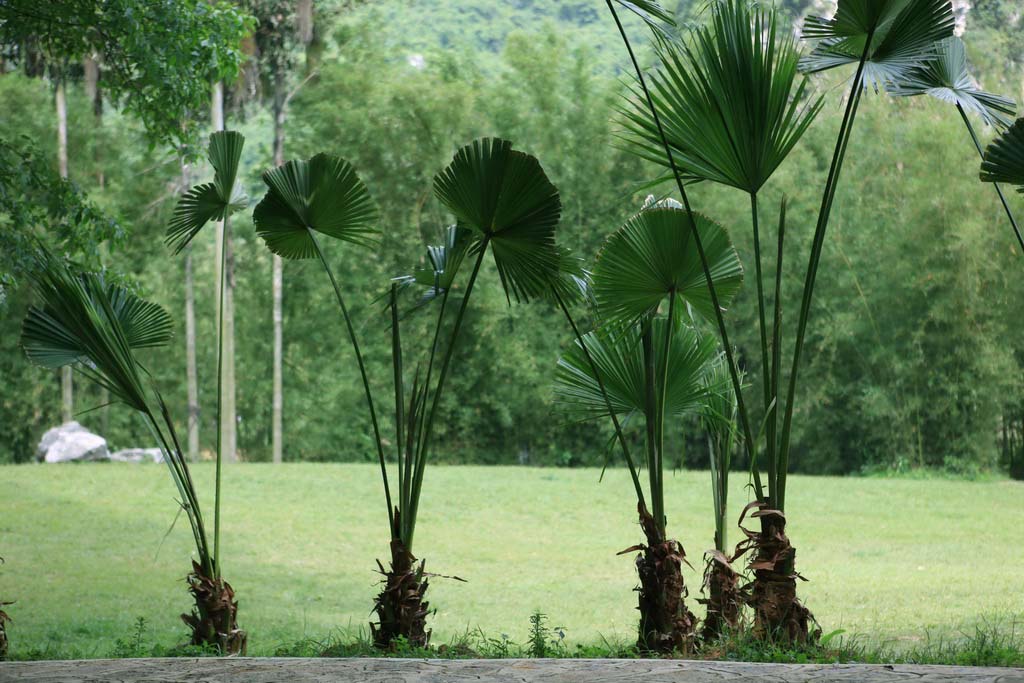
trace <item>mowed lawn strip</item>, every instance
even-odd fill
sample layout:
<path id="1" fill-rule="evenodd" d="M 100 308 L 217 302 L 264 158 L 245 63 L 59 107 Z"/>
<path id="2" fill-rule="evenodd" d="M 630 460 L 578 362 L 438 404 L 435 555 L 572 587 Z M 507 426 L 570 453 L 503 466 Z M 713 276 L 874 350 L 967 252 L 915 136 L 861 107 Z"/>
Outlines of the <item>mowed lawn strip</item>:
<path id="1" fill-rule="evenodd" d="M 626 471 L 609 471 L 599 484 L 599 470 L 516 467 L 439 466 L 428 472 L 417 533 L 418 555 L 426 558 L 428 571 L 465 578 L 468 584 L 434 577 L 429 590 L 435 643 L 478 628 L 491 636 L 525 640 L 531 612 L 549 614 L 550 625 L 564 627 L 568 643 L 633 639 L 636 616 L 632 557 L 615 553 L 642 540 Z M 800 572 L 810 581 L 800 589 L 826 632 L 841 628 L 875 642 L 915 643 L 927 638 L 949 637 L 983 619 L 1024 620 L 1024 599 L 1020 571 L 1024 558 L 1024 484 L 1018 482 L 792 477 L 787 509 Z M 164 467 L 155 465 L 89 464 L 80 466 L 0 466 L 0 599 L 18 601 L 10 607 L 12 654 L 49 645 L 91 656 L 108 656 L 118 638 L 130 638 L 138 617 L 146 618 L 148 642 L 172 645 L 183 640 L 184 628 L 176 616 L 190 607 L 181 567 L 191 551 L 186 521 L 175 518 L 174 488 Z M 375 560 L 387 558 L 386 514 L 375 464 L 239 464 L 226 467 L 223 563 L 240 599 L 240 623 L 250 634 L 250 654 L 271 654 L 278 645 L 366 627 L 378 581 Z M 668 519 L 699 571 L 703 551 L 712 546 L 711 483 L 707 472 L 678 472 L 666 477 Z M 734 519 L 749 498 L 744 475 L 735 475 L 730 499 Z M 213 465 L 200 464 L 193 471 L 205 500 L 212 499 Z M 694 611 L 700 575 L 688 569 Z"/>

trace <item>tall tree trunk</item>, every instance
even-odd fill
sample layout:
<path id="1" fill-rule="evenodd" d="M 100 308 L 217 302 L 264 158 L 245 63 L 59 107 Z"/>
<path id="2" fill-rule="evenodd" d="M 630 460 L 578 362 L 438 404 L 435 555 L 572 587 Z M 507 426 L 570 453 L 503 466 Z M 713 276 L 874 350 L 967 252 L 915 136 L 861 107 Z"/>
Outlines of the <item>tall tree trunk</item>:
<path id="1" fill-rule="evenodd" d="M 215 282 L 221 282 L 221 263 L 225 264 L 223 276 L 225 284 L 224 296 L 223 329 L 217 331 L 223 350 L 223 364 L 220 382 L 222 391 L 220 425 L 222 456 L 227 462 L 237 460 L 237 439 L 234 338 L 233 297 L 234 282 L 233 267 L 233 253 L 230 227 L 226 230 L 224 222 L 217 222 L 216 227 Z M 217 82 L 213 87 L 211 112 L 212 126 L 214 130 L 224 130 L 224 98 L 223 83 Z M 215 310 L 216 320 L 221 320 L 220 297 L 214 296 L 217 301 Z M 224 253 L 220 252 L 223 244 Z"/>
<path id="2" fill-rule="evenodd" d="M 185 277 L 185 322 L 186 368 L 188 410 L 187 435 L 188 458 L 192 461 L 199 460 L 199 420 L 200 416 L 198 392 L 198 378 L 196 354 L 195 306 L 192 244 L 186 247 L 184 263 Z M 183 192 L 188 190 L 191 182 L 188 164 L 183 160 L 181 164 L 181 177 Z"/>
<path id="3" fill-rule="evenodd" d="M 60 176 L 65 179 L 69 177 L 68 166 L 67 129 L 67 112 L 65 86 L 63 79 L 57 80 L 55 96 L 57 121 L 58 163 Z M 73 418 L 73 386 L 72 371 L 70 366 L 65 366 L 60 370 L 62 401 L 62 422 L 70 422 Z"/>
<path id="4" fill-rule="evenodd" d="M 283 263 L 281 257 L 272 254 L 273 337 L 273 385 L 272 408 L 272 461 L 280 464 L 283 460 Z M 276 167 L 284 164 L 285 110 L 285 80 L 279 72 L 275 77 L 274 103 L 273 108 L 274 126 L 273 160 Z"/>

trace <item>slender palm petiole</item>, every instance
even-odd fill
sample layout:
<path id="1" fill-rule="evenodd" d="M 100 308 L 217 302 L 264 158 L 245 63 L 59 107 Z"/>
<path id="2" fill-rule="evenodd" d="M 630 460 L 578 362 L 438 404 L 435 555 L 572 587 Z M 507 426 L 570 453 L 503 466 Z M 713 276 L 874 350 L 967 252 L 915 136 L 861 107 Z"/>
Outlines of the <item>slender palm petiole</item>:
<path id="1" fill-rule="evenodd" d="M 791 430 L 799 365 L 818 266 L 833 202 L 847 147 L 864 87 L 863 74 L 874 36 L 874 26 L 868 33 L 853 83 L 852 90 L 846 106 L 823 195 L 806 273 L 788 386 L 777 470 L 777 480 L 770 483 L 771 487 L 768 503 L 777 510 L 784 511 L 785 499 L 785 487 L 788 467 Z"/>
<path id="2" fill-rule="evenodd" d="M 322 251 L 314 231 L 307 227 L 307 232 L 315 249 L 317 256 L 329 277 L 338 301 L 354 351 L 360 373 L 373 428 L 385 493 L 390 528 L 394 528 L 394 512 L 388 478 L 385 455 L 371 390 L 364 363 L 353 324 L 336 279 Z"/>
<path id="3" fill-rule="evenodd" d="M 552 286 L 551 290 L 555 298 L 572 329 L 577 342 L 585 357 L 596 379 L 600 391 L 608 411 L 634 486 L 640 506 L 646 510 L 647 506 L 635 463 L 631 455 L 616 413 L 613 407 L 600 371 L 588 349 L 580 332 L 564 301 L 556 289 Z"/>
<path id="4" fill-rule="evenodd" d="M 221 575 L 220 550 L 220 520 L 222 465 L 223 456 L 222 452 L 223 376 L 224 336 L 223 334 L 225 301 L 227 254 L 227 237 L 229 233 L 229 217 L 225 214 L 220 235 L 220 245 L 221 261 L 219 265 L 220 271 L 217 338 L 218 338 L 216 419 L 216 453 L 214 519 L 214 542 L 213 579 L 219 579 Z"/>
<path id="5" fill-rule="evenodd" d="M 433 396 L 431 408 L 424 427 L 423 442 L 412 488 L 407 549 L 411 550 L 425 465 L 428 457 L 433 425 L 454 350 L 472 292 L 490 240 L 486 235 L 479 245 L 479 252 L 472 271 L 455 320 L 439 373 L 438 384 Z"/>

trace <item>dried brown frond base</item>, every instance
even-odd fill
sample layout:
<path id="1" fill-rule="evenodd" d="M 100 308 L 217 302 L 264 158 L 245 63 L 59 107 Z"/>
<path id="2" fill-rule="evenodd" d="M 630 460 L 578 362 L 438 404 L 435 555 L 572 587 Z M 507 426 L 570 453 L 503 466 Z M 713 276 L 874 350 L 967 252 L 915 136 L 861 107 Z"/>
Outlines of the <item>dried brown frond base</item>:
<path id="1" fill-rule="evenodd" d="M 193 562 L 193 570 L 186 579 L 195 603 L 192 614 L 182 614 L 181 618 L 190 629 L 192 634 L 190 644 L 200 646 L 214 646 L 224 655 L 245 655 L 247 643 L 247 633 L 238 628 L 237 621 L 238 604 L 234 599 L 233 588 L 225 581 L 208 576 L 199 563 Z"/>
<path id="2" fill-rule="evenodd" d="M 796 552 L 785 533 L 786 519 L 782 512 L 768 508 L 762 503 L 756 501 L 746 506 L 740 519 L 740 528 L 747 537 L 737 548 L 734 560 L 748 552 L 753 552 L 749 567 L 754 573 L 754 580 L 742 589 L 747 595 L 746 601 L 754 611 L 753 635 L 760 639 L 804 643 L 816 641 L 822 634 L 813 615 L 799 600 L 796 593 L 796 579 L 807 581 L 795 571 Z M 758 509 L 750 516 L 761 520 L 761 531 L 751 531 L 742 526 L 743 518 L 753 507 Z"/>
<path id="3" fill-rule="evenodd" d="M 376 599 L 374 609 L 380 623 L 370 623 L 372 639 L 375 647 L 385 650 L 393 649 L 396 639 L 402 638 L 409 647 L 424 647 L 428 645 L 431 633 L 426 627 L 426 618 L 429 612 L 429 603 L 423 599 L 429 584 L 424 571 L 425 561 L 417 563 L 416 559 L 397 538 L 391 541 L 391 570 L 386 572 L 378 560 L 378 566 L 385 578 L 384 587 Z"/>
<path id="4" fill-rule="evenodd" d="M 13 603 L 0 601 L 0 661 L 6 660 L 8 653 L 9 646 L 6 629 L 6 624 L 12 621 L 11 619 L 2 608 Z"/>
<path id="5" fill-rule="evenodd" d="M 724 632 L 735 633 L 740 627 L 740 610 L 743 600 L 739 584 L 740 576 L 732 567 L 730 558 L 716 549 L 706 552 L 707 559 L 703 579 L 703 590 L 707 596 L 698 601 L 705 606 L 707 611 L 701 632 L 701 639 L 706 643 L 716 641 Z"/>
<path id="6" fill-rule="evenodd" d="M 632 547 L 622 552 L 642 551 L 635 560 L 640 582 L 638 586 L 640 619 L 637 647 L 642 651 L 664 654 L 678 653 L 687 654 L 693 652 L 695 641 L 696 617 L 684 606 L 687 595 L 681 568 L 686 559 L 685 552 L 679 541 L 664 538 L 651 515 L 645 509 L 639 508 L 640 522 L 647 538 L 647 544 Z"/>

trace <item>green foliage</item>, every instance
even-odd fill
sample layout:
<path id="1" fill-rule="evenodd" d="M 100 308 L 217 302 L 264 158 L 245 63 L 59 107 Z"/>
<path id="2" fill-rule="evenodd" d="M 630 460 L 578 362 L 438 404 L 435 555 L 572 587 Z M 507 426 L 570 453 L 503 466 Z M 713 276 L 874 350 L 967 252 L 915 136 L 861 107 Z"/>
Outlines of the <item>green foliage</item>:
<path id="1" fill-rule="evenodd" d="M 183 129 L 181 122 L 189 119 L 189 113 L 208 108 L 210 81 L 235 78 L 243 58 L 241 43 L 251 27 L 251 19 L 231 2 L 122 0 L 70 0 L 57 3 L 40 3 L 33 0 L 13 0 L 0 7 L 0 39 L 6 51 L 23 60 L 32 58 L 32 50 L 42 51 L 44 59 L 53 62 L 59 75 L 68 63 L 94 53 L 102 54 L 103 86 L 109 96 L 120 101 L 128 112 L 139 118 L 153 141 L 175 144 L 191 142 L 194 129 Z"/>
<path id="2" fill-rule="evenodd" d="M 68 255 L 92 264 L 98 263 L 101 244 L 108 241 L 116 243 L 125 237 L 123 228 L 105 214 L 88 199 L 78 186 L 61 177 L 30 140 L 24 138 L 15 143 L 0 137 L 0 307 L 4 304 L 6 288 L 16 285 L 17 278 L 33 266 L 37 240 L 45 239 L 46 243 Z"/>

